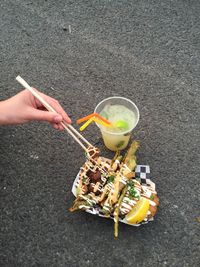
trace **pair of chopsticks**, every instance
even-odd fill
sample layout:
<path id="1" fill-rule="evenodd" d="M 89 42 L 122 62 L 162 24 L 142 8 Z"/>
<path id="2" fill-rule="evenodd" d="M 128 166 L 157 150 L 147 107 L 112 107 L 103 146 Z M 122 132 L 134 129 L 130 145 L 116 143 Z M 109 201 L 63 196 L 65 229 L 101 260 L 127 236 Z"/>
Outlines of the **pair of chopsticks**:
<path id="1" fill-rule="evenodd" d="M 87 152 L 87 148 L 79 139 L 79 138 L 89 146 L 93 147 L 92 144 L 87 141 L 72 125 L 68 124 L 63 121 L 62 120 L 61 124 L 64 128 L 74 139 L 85 151 L 86 152 Z M 21 85 L 32 93 L 35 98 L 39 100 L 42 104 L 48 111 L 57 113 L 40 95 L 30 86 L 29 85 L 24 79 L 19 76 L 17 76 L 16 79 Z"/>

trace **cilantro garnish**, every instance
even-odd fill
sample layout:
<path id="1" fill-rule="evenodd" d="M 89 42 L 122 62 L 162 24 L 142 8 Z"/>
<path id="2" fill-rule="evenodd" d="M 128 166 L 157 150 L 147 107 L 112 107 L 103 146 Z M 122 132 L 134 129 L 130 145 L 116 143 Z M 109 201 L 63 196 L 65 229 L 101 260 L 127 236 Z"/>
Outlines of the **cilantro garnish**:
<path id="1" fill-rule="evenodd" d="M 152 194 L 150 197 L 151 200 L 154 200 L 154 196 Z"/>
<path id="2" fill-rule="evenodd" d="M 132 187 L 133 186 L 134 188 L 134 184 L 132 180 L 129 180 L 127 183 L 128 186 Z"/>
<path id="3" fill-rule="evenodd" d="M 83 177 L 82 182 L 85 183 L 87 179 L 86 177 Z"/>
<path id="4" fill-rule="evenodd" d="M 131 185 L 129 191 L 130 196 L 134 198 L 139 198 L 138 192 L 137 191 L 134 187 L 134 185 Z"/>
<path id="5" fill-rule="evenodd" d="M 108 182 L 113 182 L 115 177 L 116 176 L 112 175 L 110 177 L 109 175 Z"/>

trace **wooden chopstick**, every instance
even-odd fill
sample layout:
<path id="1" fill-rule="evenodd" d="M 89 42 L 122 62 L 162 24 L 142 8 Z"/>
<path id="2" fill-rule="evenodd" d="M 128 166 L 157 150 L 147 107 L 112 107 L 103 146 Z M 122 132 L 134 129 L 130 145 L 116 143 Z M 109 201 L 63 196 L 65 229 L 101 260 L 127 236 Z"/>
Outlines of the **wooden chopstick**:
<path id="1" fill-rule="evenodd" d="M 61 124 L 64 128 L 75 140 L 87 153 L 87 149 L 84 144 L 83 145 L 77 137 L 78 136 L 80 138 L 89 146 L 92 146 L 72 125 L 71 125 L 64 122 L 61 122 Z M 42 103 L 45 108 L 49 111 L 57 113 L 53 108 L 30 86 L 29 85 L 24 79 L 19 76 L 17 76 L 16 79 L 19 83 L 32 93 L 36 98 L 37 99 Z M 76 133 L 77 136 L 75 136 L 74 132 L 75 133 Z"/>
<path id="2" fill-rule="evenodd" d="M 85 143 L 89 146 L 93 146 L 90 142 L 81 135 L 72 125 L 68 124 L 67 126 L 73 131 L 84 141 L 85 141 Z"/>

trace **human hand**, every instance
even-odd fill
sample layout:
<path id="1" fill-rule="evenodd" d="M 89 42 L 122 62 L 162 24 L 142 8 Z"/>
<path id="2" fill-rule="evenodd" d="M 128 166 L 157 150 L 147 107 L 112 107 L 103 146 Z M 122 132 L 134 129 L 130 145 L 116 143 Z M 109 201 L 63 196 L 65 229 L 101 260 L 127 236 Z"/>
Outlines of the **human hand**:
<path id="1" fill-rule="evenodd" d="M 16 95 L 4 101 L 0 102 L 0 125 L 17 124 L 22 124 L 27 122 L 36 120 L 39 121 L 46 121 L 50 122 L 55 129 L 63 130 L 63 126 L 59 122 L 63 121 L 69 124 L 71 123 L 71 120 L 65 112 L 57 100 L 44 94 L 39 92 L 35 89 L 40 95 L 43 99 L 51 105 L 57 113 L 47 111 L 45 107 L 27 90 L 22 91 Z"/>

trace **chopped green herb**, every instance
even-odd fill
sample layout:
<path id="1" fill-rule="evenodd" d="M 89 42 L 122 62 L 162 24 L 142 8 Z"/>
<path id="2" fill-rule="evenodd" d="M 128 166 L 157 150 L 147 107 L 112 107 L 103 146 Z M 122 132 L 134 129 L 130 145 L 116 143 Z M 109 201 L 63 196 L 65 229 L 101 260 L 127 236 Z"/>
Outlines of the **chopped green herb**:
<path id="1" fill-rule="evenodd" d="M 130 195 L 134 197 L 136 193 L 136 191 L 132 186 L 129 191 Z"/>
<path id="2" fill-rule="evenodd" d="M 116 147 L 119 148 L 123 146 L 125 142 L 126 141 L 121 140 L 117 145 L 116 143 Z"/>
<path id="3" fill-rule="evenodd" d="M 87 179 L 86 177 L 83 177 L 82 182 L 85 183 Z"/>
<path id="4" fill-rule="evenodd" d="M 110 177 L 109 175 L 108 182 L 113 182 L 115 177 L 116 176 L 112 175 Z"/>
<path id="5" fill-rule="evenodd" d="M 151 200 L 154 200 L 154 196 L 152 194 L 150 197 Z"/>
<path id="6" fill-rule="evenodd" d="M 131 187 L 135 185 L 134 184 L 132 180 L 129 180 L 127 183 L 127 185 Z"/>
<path id="7" fill-rule="evenodd" d="M 132 185 L 129 190 L 129 193 L 131 197 L 135 198 L 139 198 L 138 192 L 136 191 L 133 185 Z"/>

